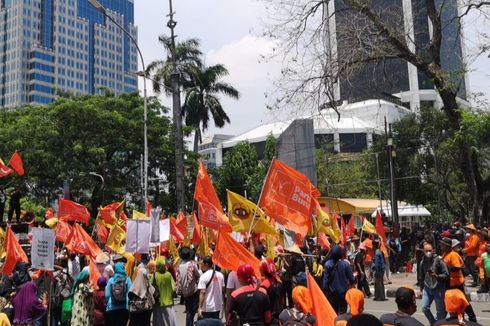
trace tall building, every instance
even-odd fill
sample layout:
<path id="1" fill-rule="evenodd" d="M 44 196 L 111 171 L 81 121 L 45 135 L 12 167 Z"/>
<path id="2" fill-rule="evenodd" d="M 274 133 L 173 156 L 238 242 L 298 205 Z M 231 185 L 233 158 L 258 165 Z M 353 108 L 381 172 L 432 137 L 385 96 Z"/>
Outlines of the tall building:
<path id="1" fill-rule="evenodd" d="M 427 104 L 438 107 L 443 106 L 431 81 L 414 66 L 400 59 L 384 57 L 384 59 L 361 64 L 341 77 L 338 84 L 336 98 L 342 101 L 354 102 L 376 98 L 387 99 L 391 101 L 398 99 L 406 106 L 414 110 L 422 104 Z M 399 39 L 405 39 L 410 50 L 423 57 L 430 56 L 430 46 L 432 27 L 427 14 L 426 0 L 376 0 L 369 3 L 380 15 L 380 19 L 396 33 Z M 333 17 L 328 27 L 327 37 L 330 41 L 330 54 L 335 61 L 339 58 L 351 58 L 351 54 L 358 50 L 353 48 L 352 44 L 358 44 L 365 49 L 367 53 L 377 46 L 381 48 L 379 44 L 380 35 L 375 28 L 370 29 L 368 20 L 362 15 L 347 9 L 343 0 L 335 0 L 329 2 L 327 15 Z M 462 42 L 459 20 L 455 19 L 458 15 L 458 0 L 435 1 L 441 9 L 441 18 L 443 26 L 441 48 L 441 66 L 450 76 L 453 85 L 458 91 L 459 98 L 465 101 L 467 97 L 467 82 L 463 64 L 464 48 Z"/>
<path id="2" fill-rule="evenodd" d="M 15 107 L 26 104 L 40 105 L 52 102 L 55 98 L 57 90 L 77 95 L 98 93 L 108 89 L 116 93 L 137 91 L 137 54 L 136 49 L 124 32 L 93 7 L 88 0 L 0 0 L 0 108 Z M 133 0 L 99 0 L 111 16 L 136 38 L 138 29 L 134 26 L 134 7 Z"/>

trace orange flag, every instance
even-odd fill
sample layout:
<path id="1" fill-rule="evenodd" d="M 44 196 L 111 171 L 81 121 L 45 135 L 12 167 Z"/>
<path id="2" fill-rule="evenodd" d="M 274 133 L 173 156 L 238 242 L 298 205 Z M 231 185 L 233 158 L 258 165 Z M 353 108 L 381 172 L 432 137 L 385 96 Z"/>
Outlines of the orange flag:
<path id="1" fill-rule="evenodd" d="M 96 256 L 103 251 L 97 246 L 97 245 L 91 237 L 85 231 L 79 224 L 74 224 L 72 235 L 69 241 L 65 245 L 70 252 L 75 252 L 93 257 L 97 257 Z"/>
<path id="2" fill-rule="evenodd" d="M 97 230 L 97 234 L 98 236 L 100 241 L 105 244 L 107 241 L 107 240 L 109 233 L 108 229 L 104 226 L 99 224 L 96 225 Z"/>
<path id="3" fill-rule="evenodd" d="M 219 232 L 215 250 L 212 256 L 212 259 L 214 263 L 224 269 L 236 271 L 241 264 L 249 264 L 254 268 L 256 276 L 259 278 L 260 274 L 259 266 L 260 262 L 253 254 L 240 244 L 235 241 L 228 233 L 223 232 Z"/>
<path id="4" fill-rule="evenodd" d="M 61 242 L 66 243 L 70 236 L 72 232 L 73 227 L 65 221 L 59 220 L 56 226 L 56 240 Z"/>
<path id="5" fill-rule="evenodd" d="M 195 189 L 194 198 L 198 203 L 199 220 L 201 225 L 217 230 L 221 230 L 227 232 L 232 232 L 232 227 L 228 220 L 228 217 L 224 214 L 223 209 L 216 193 L 206 169 L 202 161 L 200 161 L 199 169 L 196 181 L 196 185 Z"/>
<path id="6" fill-rule="evenodd" d="M 380 236 L 385 244 L 387 240 L 384 228 L 383 220 L 381 214 L 379 210 L 377 210 L 376 215 L 375 222 L 375 226 L 377 234 Z"/>
<path id="7" fill-rule="evenodd" d="M 355 217 L 356 216 L 352 215 L 351 216 L 348 223 L 346 231 L 347 231 L 347 235 L 350 237 L 353 237 L 355 233 Z"/>
<path id="8" fill-rule="evenodd" d="M 340 215 L 341 227 L 341 235 L 342 233 L 341 241 L 342 247 L 346 248 L 345 247 L 347 234 L 347 230 L 345 224 L 344 218 L 341 216 Z"/>
<path id="9" fill-rule="evenodd" d="M 193 215 L 193 222 L 194 226 L 192 242 L 195 246 L 198 246 L 200 242 L 201 236 L 201 230 L 196 216 L 194 212 Z"/>
<path id="10" fill-rule="evenodd" d="M 16 151 L 12 156 L 8 164 L 11 168 L 12 167 L 19 176 L 23 176 L 24 174 L 23 162 L 21 157 L 19 153 Z"/>
<path id="11" fill-rule="evenodd" d="M 88 226 L 90 219 L 90 214 L 88 210 L 85 206 L 70 200 L 60 199 L 59 204 L 58 217 L 62 217 L 66 221 L 81 222 Z"/>
<path id="12" fill-rule="evenodd" d="M 29 261 L 27 256 L 22 248 L 18 242 L 15 236 L 10 227 L 8 227 L 6 233 L 4 244 L 4 246 L 6 253 L 5 261 L 1 273 L 7 275 L 11 275 L 17 263 L 23 262 L 28 263 Z"/>
<path id="13" fill-rule="evenodd" d="M 4 163 L 0 158 L 0 178 L 3 177 L 5 177 L 13 173 L 14 171 L 14 170 L 4 164 Z"/>
<path id="14" fill-rule="evenodd" d="M 314 278 L 308 273 L 308 288 L 310 293 L 313 300 L 313 313 L 317 319 L 316 325 L 334 325 L 334 322 L 337 315 L 322 291 L 317 284 Z"/>
<path id="15" fill-rule="evenodd" d="M 148 201 L 146 201 L 146 209 L 145 213 L 146 217 L 150 217 L 151 216 L 151 212 L 152 206 L 150 202 Z"/>
<path id="16" fill-rule="evenodd" d="M 186 237 L 187 237 L 187 219 L 185 215 L 182 211 L 180 211 L 177 217 L 175 224 L 178 230 Z"/>
<path id="17" fill-rule="evenodd" d="M 117 210 L 121 204 L 120 202 L 114 202 L 112 203 L 107 205 L 99 209 L 99 214 L 103 221 L 108 225 L 112 225 L 116 220 L 116 214 Z"/>
<path id="18" fill-rule="evenodd" d="M 97 285 L 99 277 L 101 276 L 95 263 L 94 258 L 90 258 L 89 269 L 89 274 L 90 282 L 95 290 L 98 290 L 98 285 Z"/>
<path id="19" fill-rule="evenodd" d="M 316 198 L 320 196 L 320 192 L 316 189 L 307 177 L 303 174 L 278 160 L 274 159 L 269 170 L 263 189 L 263 192 L 258 205 L 264 210 L 267 215 L 290 230 L 300 234 L 304 237 L 307 233 L 311 225 L 311 215 L 316 212 Z"/>
<path id="20" fill-rule="evenodd" d="M 330 250 L 331 246 L 329 241 L 326 235 L 325 234 L 320 232 L 317 236 L 317 243 L 321 245 L 322 247 L 327 249 Z"/>
<path id="21" fill-rule="evenodd" d="M 185 240 L 185 236 L 183 235 L 177 227 L 176 223 L 173 217 L 169 217 L 170 221 L 170 235 L 171 235 L 174 242 L 179 243 L 183 242 Z"/>

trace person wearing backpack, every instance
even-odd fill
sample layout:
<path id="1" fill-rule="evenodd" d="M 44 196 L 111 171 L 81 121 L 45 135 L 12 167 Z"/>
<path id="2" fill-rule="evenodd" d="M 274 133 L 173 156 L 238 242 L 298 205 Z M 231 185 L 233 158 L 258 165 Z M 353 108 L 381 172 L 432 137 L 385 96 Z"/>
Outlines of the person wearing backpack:
<path id="1" fill-rule="evenodd" d="M 115 264 L 114 272 L 114 276 L 110 278 L 107 284 L 105 294 L 105 298 L 107 305 L 106 322 L 106 326 L 115 326 L 126 325 L 129 317 L 128 302 L 128 294 L 132 284 L 131 279 L 127 275 L 123 263 L 119 262 Z"/>
<path id="2" fill-rule="evenodd" d="M 339 315 L 345 313 L 347 310 L 347 304 L 345 297 L 347 290 L 355 284 L 355 279 L 349 262 L 342 259 L 343 254 L 341 246 L 335 245 L 332 249 L 330 258 L 325 264 L 324 269 L 323 290 L 326 294 L 329 301 L 335 311 Z"/>
<path id="3" fill-rule="evenodd" d="M 272 318 L 271 325 L 279 325 L 279 314 L 282 312 L 285 305 L 283 293 L 283 288 L 280 279 L 277 275 L 275 263 L 272 259 L 268 258 L 262 260 L 259 266 L 260 271 L 262 276 L 260 287 L 266 290 L 269 298 L 271 310 L 271 314 Z"/>
<path id="4" fill-rule="evenodd" d="M 198 267 L 191 257 L 191 249 L 188 247 L 182 247 L 180 254 L 181 262 L 177 269 L 177 293 L 183 295 L 186 313 L 186 326 L 194 326 L 194 318 L 197 312 L 199 300 L 199 292 L 197 289 L 198 282 L 200 277 L 200 272 Z"/>
<path id="5" fill-rule="evenodd" d="M 316 317 L 310 313 L 313 311 L 313 301 L 309 291 L 306 287 L 302 286 L 297 286 L 292 290 L 292 295 L 294 306 L 293 308 L 285 309 L 280 313 L 279 318 L 281 326 L 303 326 L 314 325 L 316 322 Z"/>

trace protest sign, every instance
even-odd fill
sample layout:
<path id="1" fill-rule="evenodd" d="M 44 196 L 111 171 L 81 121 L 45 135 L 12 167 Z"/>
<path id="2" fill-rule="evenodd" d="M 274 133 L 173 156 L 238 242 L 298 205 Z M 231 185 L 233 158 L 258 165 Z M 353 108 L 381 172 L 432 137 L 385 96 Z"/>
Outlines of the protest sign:
<path id="1" fill-rule="evenodd" d="M 55 230 L 44 228 L 34 228 L 32 232 L 32 242 L 31 257 L 32 267 L 37 269 L 50 271 L 54 270 L 54 254 L 55 234 Z"/>

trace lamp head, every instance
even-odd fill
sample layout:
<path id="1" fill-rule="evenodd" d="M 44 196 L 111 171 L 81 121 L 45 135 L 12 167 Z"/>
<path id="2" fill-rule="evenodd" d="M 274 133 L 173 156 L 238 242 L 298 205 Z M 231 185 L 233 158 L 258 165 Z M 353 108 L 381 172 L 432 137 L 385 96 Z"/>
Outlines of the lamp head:
<path id="1" fill-rule="evenodd" d="M 106 11 L 106 9 L 96 0 L 88 0 L 91 5 L 95 7 L 95 9 L 101 12 L 101 13 L 105 13 Z"/>

